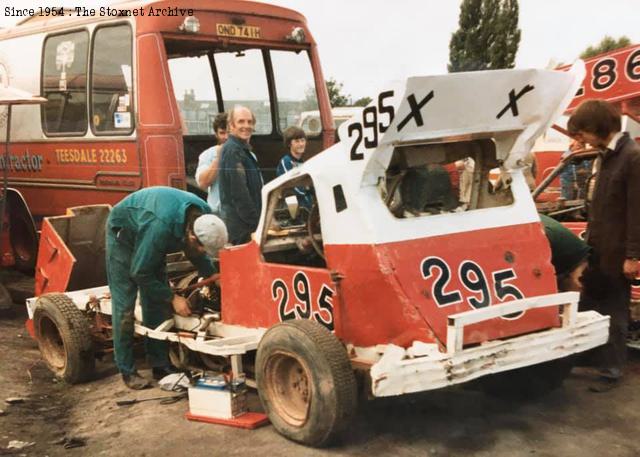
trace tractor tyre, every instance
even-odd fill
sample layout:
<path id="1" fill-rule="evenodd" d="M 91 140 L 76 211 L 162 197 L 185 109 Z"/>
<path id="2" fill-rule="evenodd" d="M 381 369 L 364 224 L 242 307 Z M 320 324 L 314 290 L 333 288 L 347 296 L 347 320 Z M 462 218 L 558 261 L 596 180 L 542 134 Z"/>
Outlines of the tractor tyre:
<path id="1" fill-rule="evenodd" d="M 310 320 L 289 320 L 271 327 L 264 335 L 257 350 L 256 367 L 256 378 L 259 396 L 269 419 L 279 433 L 287 438 L 305 445 L 317 447 L 327 446 L 345 430 L 355 415 L 357 408 L 357 387 L 354 372 L 344 347 L 334 334 L 318 323 Z"/>
<path id="2" fill-rule="evenodd" d="M 93 377 L 95 370 L 95 360 L 94 347 L 88 319 L 76 306 L 70 298 L 63 294 L 47 294 L 38 298 L 33 316 L 35 333 L 42 356 L 49 369 L 53 372 L 56 377 L 72 384 L 88 381 Z"/>

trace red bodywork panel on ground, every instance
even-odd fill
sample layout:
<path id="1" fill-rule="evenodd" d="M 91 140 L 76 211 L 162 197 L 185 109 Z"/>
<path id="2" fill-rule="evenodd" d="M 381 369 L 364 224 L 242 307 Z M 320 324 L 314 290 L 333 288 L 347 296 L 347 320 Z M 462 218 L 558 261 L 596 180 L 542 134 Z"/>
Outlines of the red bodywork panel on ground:
<path id="1" fill-rule="evenodd" d="M 35 295 L 38 296 L 48 292 L 66 292 L 74 263 L 75 265 L 76 260 L 58 233 L 52 226 L 46 217 L 43 221 L 38 253 L 35 278 Z"/>
<path id="2" fill-rule="evenodd" d="M 360 346 L 392 343 L 407 347 L 415 340 L 426 342 L 446 342 L 447 316 L 504 301 L 556 292 L 554 269 L 549 262 L 550 250 L 539 223 L 528 224 L 377 245 L 326 245 L 325 250 L 329 269 L 314 268 L 268 263 L 261 260 L 259 247 L 255 242 L 225 250 L 221 255 L 223 319 L 225 323 L 254 327 L 269 327 L 282 320 L 294 318 L 313 318 L 328 326 L 332 323 L 337 335 L 345 342 Z M 559 325 L 558 309 L 553 307 L 529 311 L 521 316 L 494 319 L 471 326 L 465 333 L 465 345 L 526 333 Z M 253 265 L 254 271 L 247 271 L 247 265 Z"/>

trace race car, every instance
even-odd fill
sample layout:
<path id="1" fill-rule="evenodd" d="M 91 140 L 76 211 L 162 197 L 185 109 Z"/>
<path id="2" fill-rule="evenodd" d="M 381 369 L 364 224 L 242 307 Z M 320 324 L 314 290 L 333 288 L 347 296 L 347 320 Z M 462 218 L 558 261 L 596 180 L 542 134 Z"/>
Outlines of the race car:
<path id="1" fill-rule="evenodd" d="M 310 446 L 325 446 L 347 429 L 362 396 L 387 397 L 441 388 L 481 378 L 505 381 L 523 390 L 556 387 L 569 372 L 569 357 L 607 342 L 609 318 L 593 311 L 577 311 L 578 293 L 558 291 L 548 243 L 521 168 L 533 142 L 566 107 L 583 77 L 579 64 L 573 71 L 507 70 L 409 78 L 386 86 L 362 112 L 339 127 L 341 142 L 263 186 L 261 219 L 251 242 L 220 251 L 219 306 L 205 304 L 190 318 L 175 316 L 156 328 L 145 327 L 138 308 L 136 333 L 171 342 L 177 363 L 194 364 L 193 353 L 210 368 L 216 359 L 228 359 L 235 375 L 245 371 L 254 377 L 263 406 L 275 428 L 285 437 Z M 81 290 L 81 270 L 99 284 L 95 272 L 83 270 L 104 242 L 97 229 L 86 229 L 83 236 L 70 237 L 74 217 L 83 217 L 80 210 L 74 215 L 45 220 L 41 245 L 38 286 L 39 296 L 28 301 L 29 314 L 45 360 L 55 373 L 73 383 L 90 379 L 96 334 L 108 343 L 110 300 L 106 286 Z M 295 205 L 294 191 L 303 185 L 313 194 L 314 203 L 309 211 Z M 447 166 L 457 162 L 465 164 L 459 189 L 447 182 Z M 501 168 L 499 183 L 492 184 L 489 178 L 493 168 Z M 59 278 L 61 270 L 75 283 L 71 287 Z M 73 250 L 86 260 L 73 266 Z M 50 294 L 56 273 L 58 293 Z M 87 246 L 99 245 L 88 253 Z"/>

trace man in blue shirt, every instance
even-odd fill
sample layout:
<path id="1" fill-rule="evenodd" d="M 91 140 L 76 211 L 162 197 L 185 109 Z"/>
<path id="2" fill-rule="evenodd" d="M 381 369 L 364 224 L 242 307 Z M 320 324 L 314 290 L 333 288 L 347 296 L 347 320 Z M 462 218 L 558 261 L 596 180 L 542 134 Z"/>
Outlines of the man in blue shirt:
<path id="1" fill-rule="evenodd" d="M 306 146 L 306 135 L 303 129 L 295 126 L 290 126 L 283 133 L 285 146 L 288 148 L 288 152 L 282 157 L 278 164 L 276 171 L 277 177 L 305 163 L 302 158 L 305 152 Z M 299 206 L 303 207 L 310 210 L 313 203 L 312 195 L 309 189 L 304 187 L 295 187 L 294 191 L 298 201 Z"/>
<path id="2" fill-rule="evenodd" d="M 258 224 L 261 210 L 261 191 L 263 184 L 262 176 L 256 159 L 251 150 L 249 142 L 255 126 L 255 117 L 249 109 L 243 106 L 235 106 L 229 113 L 228 121 L 230 132 L 229 138 L 221 149 L 221 153 L 219 177 L 221 212 L 228 231 L 230 243 L 236 245 L 249 242 Z"/>
<path id="3" fill-rule="evenodd" d="M 222 146 L 228 138 L 227 127 L 227 113 L 220 113 L 214 118 L 213 127 L 217 142 L 217 144 L 207 149 L 200 154 L 197 168 L 195 174 L 195 178 L 200 188 L 208 192 L 207 201 L 213 213 L 219 215 L 220 213 L 220 201 L 218 176 L 219 170 L 220 156 L 219 152 Z"/>
<path id="4" fill-rule="evenodd" d="M 134 312 L 136 297 L 139 291 L 144 325 L 153 329 L 172 316 L 172 310 L 183 316 L 190 316 L 189 304 L 185 298 L 173 293 L 167 281 L 166 254 L 183 250 L 202 276 L 211 276 L 214 272 L 214 267 L 208 255 L 213 256 L 226 241 L 226 230 L 220 218 L 210 214 L 211 210 L 205 202 L 193 194 L 169 187 L 149 187 L 130 194 L 113 208 L 107 221 L 106 240 L 106 262 L 108 283 L 112 299 L 112 321 L 115 361 L 126 385 L 133 389 L 142 389 L 150 386 L 149 381 L 139 375 L 135 367 L 133 354 Z M 155 379 L 160 379 L 170 371 L 167 342 L 152 339 L 146 339 L 146 350 Z"/>

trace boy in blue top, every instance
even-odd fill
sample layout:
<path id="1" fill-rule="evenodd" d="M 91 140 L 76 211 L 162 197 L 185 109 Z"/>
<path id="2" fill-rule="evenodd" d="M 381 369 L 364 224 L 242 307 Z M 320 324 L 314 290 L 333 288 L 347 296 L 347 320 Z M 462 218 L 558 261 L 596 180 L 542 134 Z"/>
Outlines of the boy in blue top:
<path id="1" fill-rule="evenodd" d="M 107 221 L 106 240 L 106 262 L 108 283 L 112 299 L 112 321 L 115 361 L 126 385 L 133 389 L 142 389 L 150 386 L 149 382 L 138 374 L 135 368 L 133 355 L 134 313 L 136 298 L 139 291 L 144 326 L 154 328 L 172 316 L 172 310 L 183 316 L 190 316 L 189 304 L 185 298 L 173 293 L 167 281 L 166 254 L 183 250 L 202 276 L 211 276 L 214 272 L 214 267 L 208 255 L 213 256 L 226 241 L 227 235 L 225 226 L 219 218 L 211 214 L 210 206 L 193 194 L 169 187 L 149 187 L 130 194 L 113 208 Z M 146 349 L 155 379 L 159 379 L 171 371 L 169 364 L 167 342 L 147 338 Z"/>
<path id="2" fill-rule="evenodd" d="M 198 160 L 198 165 L 195 174 L 195 178 L 199 187 L 208 192 L 207 201 L 214 214 L 220 215 L 220 207 L 219 182 L 218 180 L 220 157 L 219 153 L 228 137 L 227 126 L 227 113 L 219 113 L 215 118 L 213 124 L 213 129 L 218 143 L 201 153 Z"/>
<path id="3" fill-rule="evenodd" d="M 306 135 L 303 129 L 295 126 L 290 126 L 283 133 L 285 146 L 288 148 L 288 152 L 283 156 L 279 162 L 276 171 L 277 177 L 303 164 L 302 156 L 304 155 L 306 144 Z M 311 209 L 313 202 L 312 194 L 309 189 L 302 187 L 293 188 L 299 205 L 309 210 Z"/>

